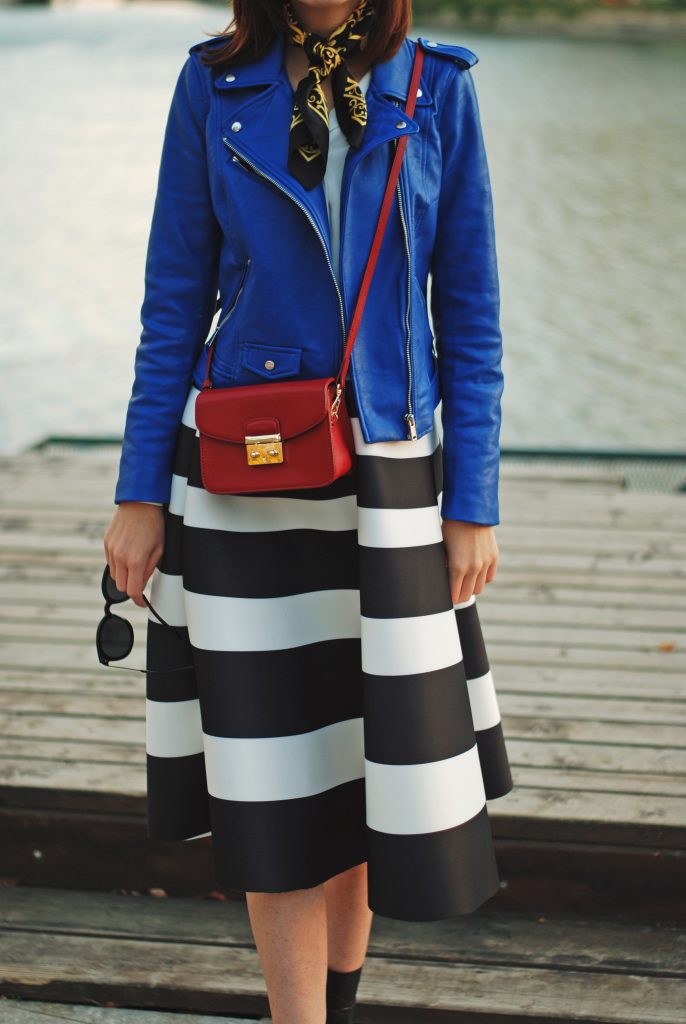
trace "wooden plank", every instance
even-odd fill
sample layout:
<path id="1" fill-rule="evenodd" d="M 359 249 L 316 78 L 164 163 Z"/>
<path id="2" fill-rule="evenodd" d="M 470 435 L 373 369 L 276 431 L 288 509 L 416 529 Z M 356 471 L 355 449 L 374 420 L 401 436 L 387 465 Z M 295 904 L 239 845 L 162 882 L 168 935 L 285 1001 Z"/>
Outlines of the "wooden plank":
<path id="1" fill-rule="evenodd" d="M 489 801 L 489 816 L 502 819 L 498 835 L 538 838 L 545 836 L 560 842 L 587 840 L 593 835 L 598 842 L 640 844 L 649 832 L 651 844 L 673 849 L 686 849 L 686 797 L 651 796 L 642 800 L 630 793 L 578 793 L 560 788 L 529 788 L 517 783 L 505 799 Z"/>
<path id="2" fill-rule="evenodd" d="M 556 779 L 569 775 L 570 785 L 576 780 L 580 788 L 589 788 L 581 783 L 593 781 L 593 788 L 611 786 L 614 779 L 618 789 L 631 792 L 668 791 L 682 787 L 686 766 L 682 752 L 672 748 L 641 747 L 641 759 L 637 762 L 635 747 L 629 744 L 601 745 L 560 741 L 530 743 L 527 739 L 507 736 L 507 746 L 510 763 L 519 767 L 518 777 L 523 783 L 522 769 L 535 769 L 547 773 L 556 773 Z M 7 736 L 3 738 L 2 756 L 12 761 L 60 761 L 66 763 L 145 764 L 145 749 L 137 742 L 93 742 L 87 739 L 70 740 L 45 738 L 19 738 Z"/>
<path id="3" fill-rule="evenodd" d="M 682 752 L 671 748 L 642 747 L 640 761 L 636 757 L 636 748 L 630 745 L 604 745 L 565 742 L 532 742 L 507 736 L 507 747 L 510 763 L 522 769 L 536 769 L 547 773 L 552 770 L 564 772 L 592 773 L 607 777 L 610 788 L 614 782 L 619 789 L 642 792 L 644 787 L 660 785 L 682 787 L 686 769 Z M 87 739 L 71 740 L 4 736 L 2 744 L 2 756 L 15 761 L 60 761 L 64 763 L 145 764 L 145 748 L 138 743 L 91 741 Z"/>
<path id="4" fill-rule="evenodd" d="M 15 714 L 47 714 L 90 717 L 96 715 L 103 718 L 126 718 L 139 719 L 145 712 L 145 692 L 142 686 L 138 695 L 112 695 L 101 693 L 94 695 L 80 695 L 34 691 L 27 692 L 7 690 L 0 691 L 0 710 Z"/>
<path id="5" fill-rule="evenodd" d="M 637 803 L 644 797 L 663 796 L 684 799 L 686 792 L 686 762 L 682 775 L 622 772 L 596 772 L 580 768 L 572 770 L 552 766 L 530 767 L 513 762 L 513 777 L 516 786 L 540 791 L 564 789 L 586 795 L 604 796 L 609 793 L 635 797 Z"/>
<path id="6" fill-rule="evenodd" d="M 511 714 L 506 711 L 502 717 L 506 737 L 563 742 L 609 743 L 614 745 L 664 747 L 672 748 L 677 759 L 686 744 L 686 733 L 683 727 L 630 721 L 624 723 L 563 717 L 556 719 Z M 0 735 L 20 737 L 39 737 L 68 740 L 113 740 L 115 728 L 117 742 L 137 743 L 144 739 L 144 707 L 141 699 L 139 712 L 107 717 L 99 714 L 63 715 L 0 712 Z M 499 702 L 504 705 L 505 695 Z"/>
<path id="7" fill-rule="evenodd" d="M 574 622 L 574 610 L 568 606 L 559 607 L 553 617 L 549 611 L 539 616 L 538 606 L 521 603 L 517 614 L 511 620 L 507 608 L 494 613 L 492 608 L 481 603 L 478 608 L 482 631 L 487 644 L 494 643 L 511 646 L 568 647 L 580 651 L 611 652 L 615 649 L 630 652 L 653 654 L 665 663 L 669 660 L 665 655 L 674 655 L 679 658 L 686 653 L 686 633 L 680 624 L 655 623 L 654 628 L 638 624 L 633 628 L 628 625 L 617 626 L 593 621 L 593 613 L 580 613 Z M 3 629 L 10 637 L 13 624 L 9 623 Z M 17 634 L 26 627 L 16 623 Z M 686 615 L 686 609 L 675 616 Z"/>
<path id="8" fill-rule="evenodd" d="M 580 674 L 566 672 L 564 668 L 551 671 L 541 668 L 525 670 L 520 666 L 509 666 L 505 675 L 500 668 L 496 682 L 499 694 L 516 693 L 555 695 L 562 697 L 592 697 L 600 691 L 608 698 L 644 699 L 646 691 L 645 674 L 635 674 L 629 679 L 624 673 L 607 670 L 601 672 Z M 145 691 L 140 675 L 115 670 L 95 676 L 87 671 L 77 670 L 52 672 L 41 668 L 25 668 L 0 668 L 0 691 L 16 690 L 79 695 L 93 695 L 97 694 L 139 696 Z M 656 704 L 684 700 L 684 687 L 678 674 L 666 675 L 662 672 L 652 680 L 650 689 L 651 701 Z"/>
<path id="9" fill-rule="evenodd" d="M 554 766 L 562 769 L 604 772 L 617 779 L 617 786 L 623 786 L 623 776 L 628 773 L 639 779 L 645 774 L 663 775 L 668 778 L 681 779 L 686 768 L 682 751 L 667 747 L 640 746 L 640 757 L 637 757 L 637 748 L 630 742 L 625 744 L 576 742 L 551 740 L 531 742 L 527 736 L 521 738 L 507 734 L 506 739 L 508 755 L 512 763 L 524 767 L 535 767 L 547 770 Z"/>
<path id="10" fill-rule="evenodd" d="M 587 697 L 600 693 L 609 698 L 641 699 L 645 697 L 647 686 L 645 672 L 611 668 L 587 668 L 581 674 L 577 668 L 564 665 L 526 665 L 498 662 L 494 661 L 494 673 L 498 694 L 521 693 Z M 140 696 L 144 687 L 141 674 L 98 666 L 91 669 L 70 667 L 68 672 L 24 665 L 20 667 L 0 667 L 0 690 L 16 689 L 81 694 L 105 693 Z M 680 673 L 652 673 L 649 685 L 651 702 L 681 701 L 685 692 L 684 679 Z"/>
<path id="11" fill-rule="evenodd" d="M 116 738 L 117 742 L 123 742 L 145 744 L 145 723 L 143 719 L 104 719 L 96 716 L 75 718 L 46 715 L 22 715 L 0 714 L 0 736 L 29 737 L 64 740 L 83 740 L 112 742 Z"/>
<path id="12" fill-rule="evenodd" d="M 406 922 L 375 915 L 369 942 L 369 956 L 404 956 L 436 961 L 577 967 L 582 955 L 597 968 L 611 968 L 631 974 L 637 966 L 642 971 L 686 977 L 686 962 L 680 953 L 680 945 L 686 938 L 685 925 L 658 925 L 644 921 L 637 928 L 613 917 L 598 917 L 550 915 L 542 921 L 538 912 L 504 914 L 484 907 L 469 915 L 432 922 Z M 67 932 L 75 936 L 138 939 L 149 941 L 206 942 L 225 947 L 254 947 L 254 941 L 244 900 L 222 901 L 197 898 L 174 898 L 95 892 L 82 893 L 52 888 L 9 887 L 0 891 L 0 929 L 46 934 Z"/>
<path id="13" fill-rule="evenodd" d="M 572 695 L 531 695 L 527 693 L 512 693 L 505 690 L 499 693 L 500 710 L 510 716 L 525 717 L 539 717 L 551 720 L 587 719 L 596 723 L 604 722 L 659 725 L 671 727 L 669 733 L 671 746 L 686 746 L 686 700 L 653 702 L 636 699 L 610 699 L 602 696 L 583 698 Z M 139 719 L 145 712 L 145 695 L 142 688 L 138 695 L 83 694 L 43 692 L 34 690 L 0 689 L 0 711 L 13 714 L 50 714 L 65 716 Z"/>
<path id="14" fill-rule="evenodd" d="M 39 800 L 41 806 L 96 806 L 103 810 L 107 806 L 121 813 L 125 810 L 140 808 L 139 799 L 145 796 L 146 788 L 145 762 L 133 763 L 71 762 L 51 761 L 46 759 L 16 762 L 0 756 L 0 790 L 3 794 L 6 805 L 31 805 L 32 800 Z M 19 791 L 30 789 L 39 791 L 34 798 Z M 69 799 L 69 790 L 74 792 L 77 800 Z M 102 796 L 111 796 L 107 804 L 103 804 Z M 78 799 L 80 793 L 88 794 L 85 799 Z M 94 805 L 93 798 L 96 794 L 98 798 Z M 40 801 L 41 792 L 45 796 Z M 131 797 L 137 798 L 132 803 Z"/>
<path id="15" fill-rule="evenodd" d="M 650 575 L 625 573 L 619 579 L 616 573 L 599 571 L 597 566 L 593 573 L 593 593 L 590 592 L 588 584 L 589 578 L 588 573 L 567 570 L 557 567 L 554 573 L 543 567 L 532 568 L 528 563 L 516 567 L 501 559 L 497 577 L 500 584 L 512 590 L 524 587 L 565 587 L 575 591 L 578 599 L 592 599 L 597 591 L 607 591 L 611 598 L 621 602 L 623 596 L 627 603 L 637 604 L 640 600 L 645 604 L 660 595 L 675 594 L 680 601 L 684 599 L 684 584 L 680 578 L 651 579 Z M 487 584 L 485 594 L 493 584 Z"/>
<path id="16" fill-rule="evenodd" d="M 575 628 L 596 630 L 599 636 L 614 635 L 614 630 L 630 630 L 646 636 L 668 632 L 676 634 L 682 643 L 686 638 L 686 607 L 667 607 L 649 604 L 613 604 L 610 594 L 603 605 L 570 601 L 554 601 L 549 593 L 539 593 L 535 598 L 521 593 L 516 602 L 509 596 L 495 590 L 477 595 L 479 614 L 483 624 L 490 624 L 513 628 L 530 627 L 534 622 L 539 629 L 564 626 L 570 631 Z M 17 618 L 25 614 L 24 605 L 17 604 L 12 615 Z M 40 605 L 34 614 L 40 615 Z"/>
<path id="17" fill-rule="evenodd" d="M 642 670 L 651 674 L 674 674 L 683 679 L 686 674 L 686 647 L 665 651 L 639 648 L 628 652 L 620 646 L 615 648 L 591 647 L 580 645 L 532 644 L 501 642 L 493 635 L 490 628 L 483 631 L 491 666 L 527 665 L 533 668 L 547 666 L 574 666 L 579 672 L 598 669 L 611 669 L 617 672 Z M 24 670 L 28 668 L 53 670 L 60 665 L 68 672 L 75 670 L 95 670 L 109 673 L 117 669 L 100 666 L 96 655 L 93 629 L 92 642 L 74 643 L 63 641 L 46 646 L 42 644 L 40 637 L 3 641 L 2 654 L 4 667 Z M 143 668 L 145 664 L 144 635 L 139 628 L 135 635 L 141 639 L 126 663 L 129 667 Z"/>
<path id="18" fill-rule="evenodd" d="M 0 564 L 9 567 L 16 567 L 20 565 L 48 565 L 61 568 L 71 567 L 93 571 L 105 564 L 102 550 L 94 546 L 91 552 L 66 552 L 55 548 L 44 551 L 34 551 L 27 549 L 23 549 L 15 551 L 5 551 L 0 548 Z"/>
<path id="19" fill-rule="evenodd" d="M 139 799 L 135 808 L 123 813 L 112 813 L 104 807 L 105 801 L 99 798 L 90 809 L 53 809 L 0 806 L 0 875 L 23 886 L 52 885 L 72 889 L 108 889 L 115 888 L 144 890 L 158 885 L 180 895 L 204 894 L 216 888 L 213 851 L 210 837 L 174 842 L 155 840 L 148 837 L 144 801 Z"/>
<path id="20" fill-rule="evenodd" d="M 487 586 L 477 598 L 482 614 L 497 608 L 514 613 L 513 591 L 517 596 L 517 602 L 523 602 L 529 615 L 533 607 L 541 611 L 546 605 L 552 614 L 562 614 L 566 611 L 588 611 L 589 615 L 599 614 L 607 609 L 609 615 L 632 614 L 634 609 L 649 613 L 653 610 L 686 610 L 686 590 L 670 592 L 657 589 L 651 593 L 650 602 L 646 602 L 644 595 L 618 586 L 615 579 L 606 586 L 597 587 L 598 579 L 595 575 L 593 589 L 582 590 L 580 586 L 557 579 L 543 580 L 539 577 L 528 579 L 524 573 L 505 572 L 501 577 L 499 569 L 492 585 Z"/>
<path id="21" fill-rule="evenodd" d="M 17 689 L 55 692 L 92 694 L 97 693 L 139 695 L 144 691 L 145 684 L 140 675 L 114 669 L 104 674 L 100 669 L 91 671 L 71 669 L 67 674 L 63 670 L 53 671 L 42 669 L 0 667 L 0 690 Z M 668 692 L 664 693 L 665 699 L 670 699 L 672 695 L 670 687 Z"/>
<path id="22" fill-rule="evenodd" d="M 686 849 L 686 798 L 683 786 L 668 794 L 629 788 L 626 792 L 617 784 L 585 790 L 565 773 L 540 772 L 527 779 L 527 772 L 513 765 L 514 788 L 505 799 L 489 801 L 489 815 L 508 821 L 507 831 L 500 833 L 512 836 L 541 835 L 545 829 L 548 838 L 560 841 L 597 835 L 597 841 L 639 843 L 643 837 L 653 844 L 675 849 Z M 64 763 L 43 760 L 32 762 L 0 762 L 0 791 L 5 806 L 82 812 L 97 811 L 113 814 L 144 813 L 146 785 L 144 766 L 70 762 Z"/>
<path id="23" fill-rule="evenodd" d="M 528 644 L 565 645 L 588 648 L 601 647 L 607 649 L 616 647 L 627 653 L 660 651 L 660 644 L 674 643 L 674 650 L 668 652 L 681 662 L 686 672 L 686 630 L 682 628 L 626 629 L 557 624 L 504 624 L 490 620 L 488 624 L 488 639 L 494 641 Z M 94 645 L 95 630 L 100 617 L 93 609 L 90 622 L 86 616 L 77 621 L 69 622 L 39 618 L 26 620 L 0 620 L 0 640 L 26 641 L 30 643 Z M 130 610 L 135 606 L 131 603 L 126 605 L 125 614 L 139 631 L 144 630 L 149 616 L 146 609 L 137 608 L 133 615 Z"/>
<path id="24" fill-rule="evenodd" d="M 582 957 L 562 971 L 556 966 L 532 965 L 530 960 L 513 966 L 493 961 L 474 963 L 469 956 L 457 957 L 450 950 L 442 961 L 373 955 L 367 957 L 358 992 L 359 1020 L 364 1022 L 366 1010 L 395 1010 L 395 1018 L 420 1021 L 450 1019 L 449 1015 L 477 1012 L 487 1019 L 523 1021 L 533 1015 L 536 1020 L 567 1020 L 572 1006 L 574 1021 L 672 1024 L 681 1020 L 683 977 L 642 973 L 635 963 L 623 969 L 588 969 L 588 941 Z M 267 1010 L 266 993 L 256 950 L 242 946 L 221 946 L 199 943 L 85 937 L 61 934 L 58 944 L 50 933 L 8 931 L 2 972 L 4 990 L 8 995 L 108 999 L 125 992 L 127 1001 L 137 1006 L 239 1014 Z"/>
<path id="25" fill-rule="evenodd" d="M 650 725 L 639 723 L 622 724 L 589 720 L 532 718 L 504 713 L 502 719 L 505 737 L 536 742 L 540 740 L 561 743 L 565 741 L 592 744 L 633 746 L 635 751 L 645 746 L 658 747 L 672 747 L 676 764 L 682 756 L 684 745 L 684 730 L 678 727 L 672 728 L 659 725 Z"/>
<path id="26" fill-rule="evenodd" d="M 218 1024 L 218 1018 L 214 1016 L 140 1010 L 128 1008 L 79 1005 L 68 1003 L 48 1003 L 41 1001 L 14 1000 L 0 996 L 0 1018 L 4 1024 L 60 1024 L 67 1020 L 71 1024 Z M 248 1018 L 221 1017 L 222 1024 L 262 1024 L 270 1024 L 271 1017 Z"/>
<path id="27" fill-rule="evenodd" d="M 87 740 L 73 741 L 42 739 L 19 739 L 12 737 L 4 737 L 2 744 L 2 757 L 15 762 L 27 761 L 31 762 L 54 761 L 64 764 L 79 763 L 85 767 L 91 763 L 119 765 L 136 765 L 145 768 L 145 749 L 138 744 L 111 742 L 92 742 Z"/>
<path id="28" fill-rule="evenodd" d="M 640 669 L 646 672 L 646 687 L 649 688 L 653 673 L 674 673 L 681 679 L 685 678 L 684 652 L 677 646 L 672 650 L 635 650 L 627 653 L 621 647 L 608 649 L 600 647 L 591 648 L 573 645 L 564 646 L 541 644 L 536 645 L 501 643 L 490 635 L 490 628 L 484 635 L 491 664 L 505 666 L 513 665 L 556 666 L 563 662 L 568 666 L 574 666 L 579 672 L 601 668 L 619 671 L 633 671 Z"/>
<path id="29" fill-rule="evenodd" d="M 3 753 L 0 757 L 0 792 L 7 786 L 14 789 L 31 787 L 46 791 L 67 790 L 136 795 L 145 794 L 145 751 L 129 746 L 129 758 L 118 756 L 113 745 L 109 747 L 110 759 L 92 757 L 88 759 L 73 757 L 68 759 L 52 758 L 44 749 L 41 756 L 15 757 L 3 743 Z M 515 787 L 542 791 L 563 789 L 581 795 L 593 795 L 594 802 L 600 795 L 617 794 L 639 798 L 647 796 L 683 798 L 686 791 L 686 773 L 680 775 L 597 772 L 581 769 L 570 770 L 553 767 L 527 767 L 511 759 Z M 16 797 L 9 796 L 6 802 L 15 803 Z M 71 748 L 74 754 L 78 753 L 75 743 Z M 684 803 L 684 820 L 686 825 L 686 803 Z"/>
<path id="30" fill-rule="evenodd" d="M 553 912 L 622 915 L 630 908 L 634 917 L 683 924 L 686 919 L 686 895 L 683 884 L 686 858 L 685 850 L 650 843 L 655 834 L 648 829 L 631 838 L 620 829 L 595 829 L 591 835 L 566 823 L 564 836 L 559 842 L 546 822 L 535 836 L 536 823 L 506 819 L 490 814 L 502 884 L 496 896 L 487 905 L 494 910 Z M 20 886 L 56 886 L 69 889 L 113 889 L 145 891 L 153 885 L 176 895 L 204 895 L 216 888 L 211 837 L 195 839 L 191 842 L 165 842 L 149 839 L 142 805 L 138 814 L 106 814 L 93 811 L 50 810 L 0 807 L 0 876 L 16 880 Z"/>
<path id="31" fill-rule="evenodd" d="M 593 487 L 601 486 L 610 489 L 624 489 L 626 485 L 626 474 L 623 470 L 611 469 L 598 464 L 581 466 L 570 462 L 543 463 L 539 461 L 510 461 L 502 458 L 500 479 L 503 483 L 508 482 L 542 484 L 577 487 L 578 485 Z"/>
<path id="32" fill-rule="evenodd" d="M 4 667 L 8 669 L 14 667 L 53 670 L 59 666 L 68 672 L 81 670 L 102 672 L 104 678 L 118 670 L 113 667 L 102 666 L 98 661 L 95 646 L 95 623 L 92 632 L 91 643 L 75 643 L 63 642 L 45 645 L 39 640 L 33 643 L 25 639 L 18 641 L 7 640 L 2 642 L 2 658 Z M 134 649 L 127 663 L 130 667 L 141 668 L 145 666 L 145 636 L 140 627 L 136 630 L 136 621 L 131 617 L 135 632 L 135 642 Z"/>
<path id="33" fill-rule="evenodd" d="M 503 714 L 503 726 L 506 738 L 536 741 L 576 742 L 673 748 L 677 759 L 684 746 L 684 728 L 630 722 L 623 724 L 583 720 L 529 718 Z M 142 710 L 139 718 L 128 717 L 106 718 L 97 715 L 80 717 L 51 715 L 0 713 L 0 735 L 20 738 L 39 737 L 63 740 L 102 740 L 132 743 L 143 743 L 145 738 L 145 724 Z"/>

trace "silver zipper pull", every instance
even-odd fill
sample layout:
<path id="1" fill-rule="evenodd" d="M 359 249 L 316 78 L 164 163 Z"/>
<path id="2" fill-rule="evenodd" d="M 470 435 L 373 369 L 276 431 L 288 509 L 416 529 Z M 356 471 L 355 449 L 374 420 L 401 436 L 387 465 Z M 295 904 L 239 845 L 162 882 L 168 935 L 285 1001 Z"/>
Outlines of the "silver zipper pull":
<path id="1" fill-rule="evenodd" d="M 408 439 L 417 440 L 417 433 L 415 419 L 414 415 L 408 412 L 404 417 L 408 424 L 409 430 Z"/>

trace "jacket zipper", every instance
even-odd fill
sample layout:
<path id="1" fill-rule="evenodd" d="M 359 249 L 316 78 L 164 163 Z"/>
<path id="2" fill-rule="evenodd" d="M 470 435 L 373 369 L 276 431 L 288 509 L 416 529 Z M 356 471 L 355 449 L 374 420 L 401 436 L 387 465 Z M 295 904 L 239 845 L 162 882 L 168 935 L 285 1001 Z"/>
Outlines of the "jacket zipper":
<path id="1" fill-rule="evenodd" d="M 315 222 L 303 204 L 277 181 L 250 162 L 229 143 L 227 137 L 223 137 L 223 142 L 234 154 L 236 162 L 246 164 L 257 173 L 273 184 L 282 192 L 295 202 L 298 207 L 303 211 L 312 225 L 322 245 L 326 259 L 338 297 L 341 329 L 342 330 L 341 355 L 342 360 L 346 335 L 345 312 L 341 292 L 333 268 L 325 240 Z"/>
<path id="2" fill-rule="evenodd" d="M 212 345 L 218 333 L 224 324 L 232 314 L 235 309 L 243 289 L 248 269 L 252 259 L 248 257 L 244 266 L 239 285 L 233 300 L 229 308 L 226 312 L 224 316 L 220 319 L 210 337 L 205 341 L 205 345 L 208 349 Z"/>
<path id="3" fill-rule="evenodd" d="M 404 416 L 408 429 L 407 440 L 417 440 L 416 423 L 412 403 L 412 393 L 413 379 L 411 357 L 411 338 L 410 305 L 412 275 L 411 258 L 408 229 L 405 218 L 400 179 L 399 174 L 396 187 L 407 261 L 407 297 L 405 315 L 406 337 L 406 359 L 408 383 L 407 394 L 407 411 Z M 395 149 L 397 149 L 398 141 L 396 138 L 395 143 Z"/>

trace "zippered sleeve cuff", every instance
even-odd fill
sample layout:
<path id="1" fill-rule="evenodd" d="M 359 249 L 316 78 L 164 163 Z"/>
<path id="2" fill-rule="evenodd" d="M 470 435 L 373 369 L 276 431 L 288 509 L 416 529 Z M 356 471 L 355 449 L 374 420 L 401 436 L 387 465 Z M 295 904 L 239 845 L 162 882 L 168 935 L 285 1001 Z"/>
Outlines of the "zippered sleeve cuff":
<path id="1" fill-rule="evenodd" d="M 120 471 L 113 499 L 114 505 L 123 502 L 139 502 L 160 505 L 169 505 L 171 496 L 172 473 L 165 471 L 155 471 L 149 462 L 145 465 L 143 460 L 132 455 L 129 446 L 124 445 L 122 449 L 120 464 Z"/>

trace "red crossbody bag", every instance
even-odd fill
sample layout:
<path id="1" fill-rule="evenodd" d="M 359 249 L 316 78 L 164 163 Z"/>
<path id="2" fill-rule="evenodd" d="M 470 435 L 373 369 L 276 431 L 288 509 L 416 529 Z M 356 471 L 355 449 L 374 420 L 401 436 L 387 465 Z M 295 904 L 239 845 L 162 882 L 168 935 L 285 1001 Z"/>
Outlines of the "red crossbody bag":
<path id="1" fill-rule="evenodd" d="M 209 377 L 213 348 L 209 342 L 205 378 L 195 403 L 195 420 L 199 436 L 201 476 L 204 489 L 215 494 L 234 494 L 321 487 L 350 472 L 355 464 L 355 446 L 344 390 L 349 362 L 387 222 L 393 195 L 408 137 L 403 135 L 396 149 L 381 207 L 377 225 L 338 374 L 333 377 L 214 388 Z M 410 118 L 414 111 L 424 51 L 417 44 L 405 112 Z"/>

